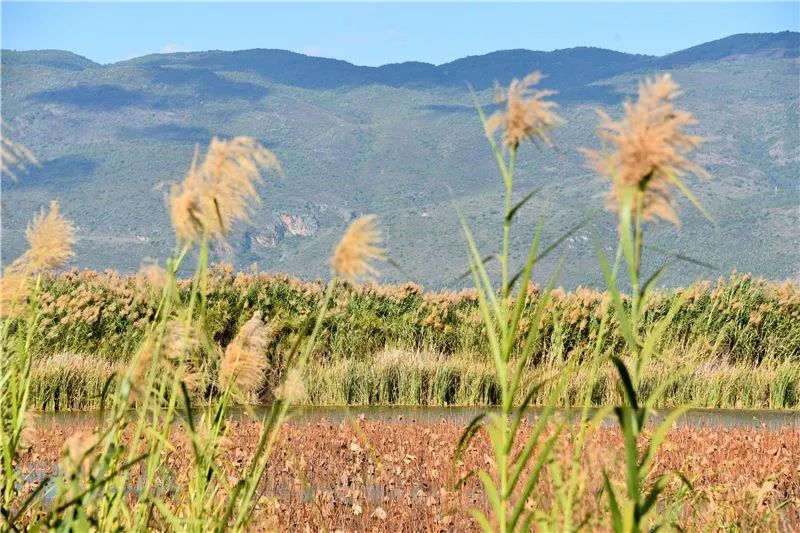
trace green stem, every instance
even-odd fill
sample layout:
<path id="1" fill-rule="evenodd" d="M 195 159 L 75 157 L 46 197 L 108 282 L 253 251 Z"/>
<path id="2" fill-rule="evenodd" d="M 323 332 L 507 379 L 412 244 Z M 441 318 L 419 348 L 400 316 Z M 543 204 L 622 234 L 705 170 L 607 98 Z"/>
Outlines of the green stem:
<path id="1" fill-rule="evenodd" d="M 641 261 L 643 242 L 643 228 L 642 219 L 643 211 L 644 191 L 640 190 L 636 197 L 635 209 L 634 242 L 634 269 L 635 275 L 632 281 L 632 301 L 631 324 L 632 331 L 634 336 L 637 340 L 637 347 L 638 347 L 639 329 L 639 322 L 641 315 L 641 310 L 643 303 L 641 300 L 642 296 L 640 292 L 641 266 Z M 638 362 L 635 366 L 636 370 L 632 377 L 635 387 L 638 387 L 639 381 Z M 631 354 L 638 359 L 638 349 L 637 353 Z"/>
<path id="2" fill-rule="evenodd" d="M 505 213 L 503 227 L 503 243 L 501 259 L 502 275 L 502 291 L 503 305 L 505 305 L 510 292 L 509 281 L 510 241 L 511 217 L 513 189 L 513 181 L 516 158 L 516 148 L 511 147 L 510 153 L 507 177 L 504 181 L 505 185 Z"/>

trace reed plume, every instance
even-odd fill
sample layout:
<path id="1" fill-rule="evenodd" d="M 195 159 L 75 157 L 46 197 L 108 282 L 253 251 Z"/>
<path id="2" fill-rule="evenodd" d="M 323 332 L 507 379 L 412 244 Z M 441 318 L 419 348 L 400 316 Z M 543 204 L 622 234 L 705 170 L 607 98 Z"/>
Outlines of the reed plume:
<path id="1" fill-rule="evenodd" d="M 142 393 L 149 387 L 148 378 L 148 374 L 156 354 L 156 336 L 151 334 L 146 337 L 143 342 L 136 357 L 136 361 L 131 373 L 131 383 L 132 389 L 129 398 L 134 401 L 137 401 Z"/>
<path id="2" fill-rule="evenodd" d="M 101 443 L 100 435 L 95 432 L 81 431 L 73 434 L 66 439 L 62 447 L 61 458 L 59 465 L 61 472 L 68 478 L 73 475 L 79 473 L 88 474 L 91 469 L 93 461 L 98 454 L 98 449 Z"/>
<path id="3" fill-rule="evenodd" d="M 504 146 L 515 151 L 520 143 L 527 139 L 540 140 L 548 144 L 552 144 L 547 134 L 547 131 L 564 121 L 552 109 L 557 107 L 557 103 L 544 99 L 557 92 L 549 90 L 539 90 L 532 88 L 540 82 L 544 75 L 537 71 L 530 74 L 521 80 L 515 78 L 511 82 L 506 93 L 498 84 L 495 89 L 495 99 L 498 104 L 505 105 L 505 109 L 497 111 L 489 117 L 485 124 L 487 136 L 492 137 L 498 129 L 502 129 L 502 141 Z"/>
<path id="4" fill-rule="evenodd" d="M 26 147 L 11 140 L 3 133 L 1 134 L 0 149 L 0 174 L 8 176 L 12 181 L 16 181 L 17 176 L 16 171 L 26 171 L 29 165 L 40 166 L 33 153 Z"/>
<path id="5" fill-rule="evenodd" d="M 197 153 L 183 183 L 172 186 L 170 197 L 170 208 L 173 225 L 178 239 L 184 243 L 198 242 L 206 232 L 210 240 L 223 239 L 236 221 L 247 219 L 254 204 L 260 200 L 255 186 L 262 183 L 261 172 L 271 169 L 281 170 L 277 157 L 252 138 L 239 136 L 229 140 L 212 139 L 203 163 L 197 164 Z"/>
<path id="6" fill-rule="evenodd" d="M 71 222 L 59 214 L 59 204 L 53 200 L 50 205 L 50 211 L 46 214 L 43 208 L 26 230 L 26 237 L 29 244 L 29 249 L 9 266 L 12 271 L 34 273 L 59 268 L 65 265 L 73 255 L 72 247 L 75 242 L 75 230 Z"/>
<path id="7" fill-rule="evenodd" d="M 354 283 L 361 279 L 370 278 L 378 275 L 378 271 L 372 266 L 371 261 L 376 260 L 386 260 L 385 251 L 378 246 L 382 243 L 382 237 L 376 223 L 376 217 L 372 215 L 366 215 L 355 220 L 349 227 L 335 249 L 331 261 L 334 272 L 339 276 Z"/>
<path id="8" fill-rule="evenodd" d="M 5 269 L 0 280 L 0 317 L 5 318 L 15 316 L 24 307 L 23 303 L 28 297 L 31 287 L 30 275 L 43 271 L 58 268 L 66 264 L 73 255 L 72 246 L 74 242 L 74 228 L 71 222 L 58 213 L 58 202 L 52 201 L 48 214 L 42 209 L 25 231 L 29 246 L 28 250 Z"/>
<path id="9" fill-rule="evenodd" d="M 176 375 L 183 381 L 189 391 L 198 392 L 204 389 L 206 384 L 205 373 L 200 362 L 201 350 L 201 343 L 196 329 L 192 327 L 187 329 L 179 320 L 170 320 L 166 325 L 165 332 L 160 347 L 157 341 L 157 336 L 152 334 L 145 338 L 139 352 L 138 358 L 132 372 L 131 381 L 134 388 L 131 399 L 135 400 L 148 388 L 148 373 L 153 363 L 153 358 L 158 355 L 159 359 L 157 363 L 157 378 L 165 376 L 169 379 Z"/>
<path id="10" fill-rule="evenodd" d="M 206 373 L 193 362 L 184 362 L 177 371 L 180 379 L 184 384 L 189 392 L 194 393 L 202 393 L 206 388 Z"/>
<path id="11" fill-rule="evenodd" d="M 171 363 L 170 368 L 173 369 L 190 392 L 198 392 L 204 389 L 206 384 L 205 373 L 202 368 L 202 354 L 200 337 L 195 327 L 185 327 L 183 323 L 173 319 L 167 325 L 162 348 L 165 359 Z"/>
<path id="12" fill-rule="evenodd" d="M 632 193 L 634 206 L 641 204 L 641 217 L 645 220 L 660 218 L 677 224 L 679 220 L 674 208 L 672 189 L 680 177 L 689 174 L 706 175 L 704 170 L 688 158 L 688 154 L 702 143 L 701 137 L 687 134 L 682 130 L 696 122 L 692 114 L 675 108 L 672 102 L 682 94 L 677 83 L 672 80 L 669 73 L 657 78 L 646 80 L 639 85 L 637 103 L 626 102 L 624 106 L 625 116 L 621 121 L 615 121 L 602 111 L 598 110 L 601 120 L 598 136 L 613 147 L 611 152 L 582 149 L 587 158 L 588 166 L 597 171 L 611 182 L 607 205 L 611 211 L 619 212 L 623 197 Z"/>
<path id="13" fill-rule="evenodd" d="M 17 316 L 24 307 L 24 303 L 27 299 L 30 291 L 30 283 L 29 276 L 22 273 L 11 271 L 8 268 L 0 280 L 0 318 L 5 319 Z"/>
<path id="14" fill-rule="evenodd" d="M 276 397 L 292 404 L 299 404 L 307 398 L 307 393 L 300 368 L 292 367 L 287 373 L 285 380 L 277 389 L 275 393 Z"/>
<path id="15" fill-rule="evenodd" d="M 187 327 L 180 321 L 176 320 L 172 320 L 167 323 L 162 348 L 164 355 L 168 360 L 175 361 L 183 360 L 196 354 L 199 350 L 200 346 L 200 342 L 198 334 L 194 327 Z"/>
<path id="16" fill-rule="evenodd" d="M 140 292 L 149 292 L 147 291 L 161 292 L 169 280 L 169 276 L 165 269 L 155 264 L 147 264 L 141 266 L 135 278 L 136 289 Z"/>
<path id="17" fill-rule="evenodd" d="M 265 351 L 269 338 L 268 330 L 261 318 L 260 313 L 256 312 L 242 327 L 234 339 L 227 347 L 221 362 L 219 376 L 220 384 L 223 389 L 233 388 L 244 394 L 254 393 L 258 391 L 264 382 L 265 374 L 268 364 Z"/>

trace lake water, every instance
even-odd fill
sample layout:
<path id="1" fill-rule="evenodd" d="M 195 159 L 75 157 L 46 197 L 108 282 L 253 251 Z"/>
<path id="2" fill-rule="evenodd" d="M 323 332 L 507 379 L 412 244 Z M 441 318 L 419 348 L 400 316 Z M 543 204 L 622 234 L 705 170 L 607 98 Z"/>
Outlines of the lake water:
<path id="1" fill-rule="evenodd" d="M 427 407 L 383 406 L 317 406 L 311 407 L 301 406 L 290 409 L 291 421 L 301 423 L 322 420 L 337 422 L 350 418 L 362 418 L 383 421 L 399 420 L 429 424 L 445 420 L 467 425 L 475 416 L 487 410 L 479 407 Z M 677 424 L 694 427 L 733 428 L 745 428 L 762 427 L 773 430 L 788 427 L 800 429 L 800 410 L 744 410 L 722 409 L 692 409 L 679 418 Z M 61 412 L 38 412 L 34 418 L 34 426 L 45 428 L 54 424 L 94 424 L 104 415 L 99 412 Z M 580 410 L 557 409 L 557 413 L 575 418 L 580 417 Z M 650 421 L 656 422 L 668 414 L 670 410 L 656 410 Z M 533 420 L 542 412 L 542 408 L 535 407 L 528 409 L 528 416 Z M 258 406 L 253 408 L 257 415 L 262 416 L 267 413 L 268 407 Z M 231 416 L 240 417 L 244 415 L 244 409 L 233 409 Z M 609 417 L 605 423 L 612 423 L 613 419 Z"/>

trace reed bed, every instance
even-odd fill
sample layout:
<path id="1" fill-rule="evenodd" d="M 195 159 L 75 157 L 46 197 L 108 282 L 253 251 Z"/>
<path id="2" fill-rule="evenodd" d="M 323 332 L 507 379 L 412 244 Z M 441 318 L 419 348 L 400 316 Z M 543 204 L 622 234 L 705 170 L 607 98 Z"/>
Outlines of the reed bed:
<path id="1" fill-rule="evenodd" d="M 497 405 L 497 384 L 486 349 L 486 339 L 474 290 L 429 292 L 414 284 L 392 286 L 340 283 L 336 287 L 310 363 L 308 404 Z M 757 408 L 800 408 L 800 288 L 793 282 L 778 283 L 734 273 L 729 278 L 697 283 L 682 289 L 664 289 L 653 294 L 644 313 L 643 328 L 650 328 L 662 319 L 678 298 L 685 297 L 663 341 L 663 355 L 642 386 L 648 387 L 667 379 L 671 384 L 658 406 L 692 404 L 701 407 Z M 131 276 L 75 270 L 42 278 L 42 318 L 31 345 L 34 353 L 32 403 L 40 409 L 76 409 L 97 408 L 105 381 L 131 360 L 159 303 L 158 281 L 147 279 L 147 270 Z M 267 318 L 273 334 L 267 350 L 270 372 L 259 395 L 268 402 L 283 373 L 283 355 L 307 320 L 316 317 L 324 291 L 322 282 L 305 282 L 280 274 L 234 272 L 229 265 L 214 265 L 208 276 L 209 319 L 206 327 L 215 344 L 226 345 L 240 324 L 256 310 Z M 530 385 L 559 370 L 571 354 L 591 354 L 604 317 L 614 324 L 614 310 L 608 293 L 582 287 L 574 291 L 553 290 L 541 323 L 543 341 L 532 356 L 525 381 Z M 620 400 L 606 364 L 591 394 L 595 406 Z M 614 325 L 603 342 L 604 353 L 624 351 L 624 341 Z M 577 399 L 589 376 L 579 367 L 569 385 L 573 399 Z M 532 314 L 542 290 L 531 285 L 525 304 L 525 316 Z M 187 281 L 179 281 L 185 301 L 191 288 Z M 530 320 L 521 322 L 519 337 L 527 335 Z M 548 396 L 543 392 L 534 403 L 544 403 Z"/>
<path id="2" fill-rule="evenodd" d="M 728 278 L 699 282 L 682 289 L 665 289 L 654 292 L 643 311 L 642 327 L 648 329 L 663 318 L 678 298 L 684 298 L 663 341 L 682 346 L 696 352 L 703 346 L 711 359 L 759 364 L 763 361 L 800 361 L 800 285 L 793 281 L 773 282 L 734 272 Z M 332 304 L 326 316 L 316 354 L 333 360 L 367 358 L 389 346 L 411 351 L 426 350 L 447 355 L 474 354 L 485 357 L 486 347 L 477 296 L 473 289 L 458 291 L 426 291 L 419 285 L 355 285 L 342 282 L 333 291 Z M 31 348 L 40 356 L 61 352 L 92 354 L 111 361 L 129 360 L 158 306 L 160 293 L 145 272 L 124 277 L 114 272 L 72 271 L 43 277 L 41 291 L 41 320 Z M 238 325 L 257 309 L 278 329 L 278 341 L 296 332 L 304 320 L 316 314 L 326 286 L 320 281 L 306 282 L 281 274 L 234 272 L 230 265 L 213 265 L 208 275 L 209 333 L 220 344 L 230 340 Z M 543 314 L 541 328 L 545 341 L 534 356 L 534 362 L 544 359 L 553 342 L 553 332 L 558 326 L 567 353 L 592 347 L 604 315 L 614 325 L 614 311 L 609 293 L 582 287 L 573 291 L 553 290 Z M 604 341 L 603 350 L 621 350 L 624 340 L 613 326 Z M 524 305 L 528 318 L 544 289 L 531 284 Z M 189 296 L 190 283 L 178 280 L 183 300 Z M 521 322 L 520 338 L 529 331 L 530 319 Z"/>

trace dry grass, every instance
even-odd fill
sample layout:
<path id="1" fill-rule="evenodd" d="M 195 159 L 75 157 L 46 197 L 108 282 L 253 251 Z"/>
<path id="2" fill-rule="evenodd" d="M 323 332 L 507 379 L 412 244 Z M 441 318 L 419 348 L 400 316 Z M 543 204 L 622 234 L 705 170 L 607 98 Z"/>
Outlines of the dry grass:
<path id="1" fill-rule="evenodd" d="M 75 230 L 73 224 L 59 213 L 59 204 L 52 200 L 49 212 L 45 213 L 44 207 L 27 227 L 26 236 L 29 246 L 23 254 L 4 269 L 0 285 L 0 317 L 9 317 L 20 313 L 26 306 L 28 297 L 32 287 L 35 283 L 32 277 L 36 274 L 64 266 L 74 255 L 72 248 L 75 242 Z"/>
<path id="2" fill-rule="evenodd" d="M 463 491 L 454 491 L 452 483 L 469 470 L 485 467 L 491 459 L 490 445 L 483 435 L 475 439 L 459 464 L 453 470 L 452 453 L 463 427 L 451 421 L 423 423 L 412 420 L 376 421 L 353 419 L 349 422 L 298 422 L 285 425 L 265 479 L 259 528 L 272 524 L 284 531 L 327 528 L 351 531 L 476 531 L 475 524 L 463 510 L 469 507 L 488 508 L 476 483 L 469 482 Z M 796 459 L 800 454 L 800 428 L 774 430 L 679 427 L 670 431 L 656 458 L 655 473 L 679 469 L 693 484 L 694 492 L 682 497 L 678 521 L 688 531 L 727 529 L 794 531 L 800 526 L 800 471 Z M 591 435 L 580 460 L 587 484 L 575 513 L 578 520 L 587 515 L 589 530 L 604 530 L 608 526 L 597 512 L 602 469 L 612 472 L 621 471 L 621 435 L 614 429 L 600 429 Z M 90 426 L 74 425 L 38 428 L 35 444 L 21 459 L 21 467 L 39 477 L 50 473 L 59 460 L 63 445 L 73 434 L 86 434 Z M 234 470 L 247 462 L 258 442 L 259 425 L 245 420 L 230 423 L 225 451 Z M 169 437 L 176 448 L 163 456 L 179 487 L 193 467 L 189 442 L 179 429 Z M 545 508 L 553 504 L 552 479 L 546 475 L 534 498 Z M 555 458 L 566 460 L 572 452 L 568 437 L 562 437 Z M 527 435 L 531 428 L 526 425 L 522 430 Z"/>
<path id="3" fill-rule="evenodd" d="M 59 213 L 59 204 L 55 201 L 51 201 L 49 213 L 42 209 L 26 230 L 26 236 L 29 246 L 28 250 L 8 267 L 15 271 L 23 271 L 35 273 L 59 268 L 67 264 L 74 254 L 72 248 L 75 242 L 75 230 L 73 224 Z"/>
<path id="4" fill-rule="evenodd" d="M 227 347 L 220 366 L 220 382 L 222 389 L 233 388 L 245 394 L 252 394 L 259 391 L 264 382 L 268 361 L 264 356 L 266 345 L 269 340 L 267 328 L 261 319 L 260 313 L 256 312 L 243 326 L 231 343 Z"/>

